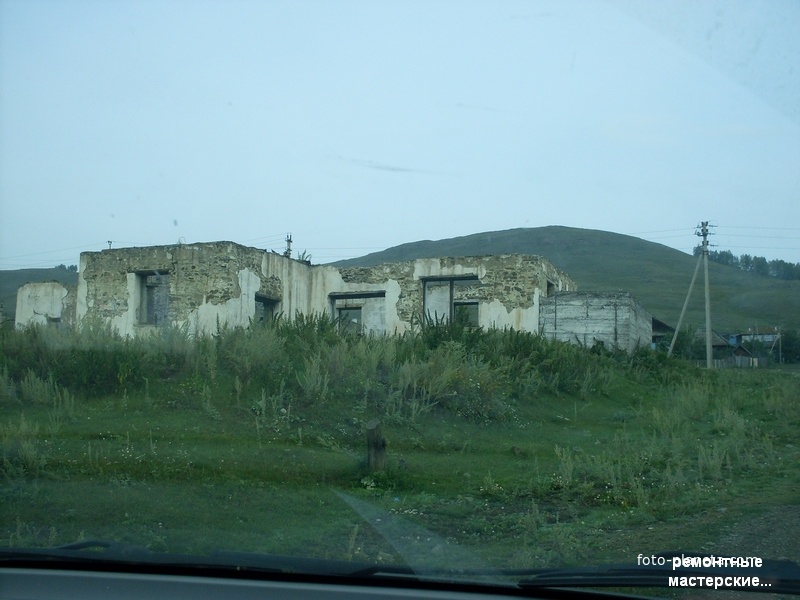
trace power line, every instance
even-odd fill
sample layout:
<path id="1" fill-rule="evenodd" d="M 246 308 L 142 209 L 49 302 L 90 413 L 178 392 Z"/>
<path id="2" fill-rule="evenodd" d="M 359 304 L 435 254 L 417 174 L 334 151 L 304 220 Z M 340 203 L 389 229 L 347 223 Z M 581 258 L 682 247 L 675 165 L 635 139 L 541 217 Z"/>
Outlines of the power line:
<path id="1" fill-rule="evenodd" d="M 641 235 L 655 233 L 683 232 L 688 234 L 692 230 L 685 228 L 678 229 L 658 230 L 651 231 L 635 232 L 624 234 L 627 235 Z"/>
<path id="2" fill-rule="evenodd" d="M 383 247 L 307 247 L 306 250 L 381 250 L 386 249 Z"/>
<path id="3" fill-rule="evenodd" d="M 800 247 L 774 247 L 752 246 L 748 245 L 744 246 L 736 245 L 725 245 L 726 248 L 751 249 L 762 249 L 778 251 L 789 250 L 800 250 Z"/>
<path id="4" fill-rule="evenodd" d="M 242 243 L 246 243 L 258 241 L 262 240 L 266 240 L 271 242 L 274 241 L 283 241 L 285 233 L 276 234 L 243 240 L 242 239 Z"/>
<path id="5" fill-rule="evenodd" d="M 742 226 L 736 226 L 720 225 L 719 227 L 730 229 L 743 229 L 766 230 L 771 230 L 794 231 L 800 231 L 800 228 L 776 227 L 764 227 Z"/>
<path id="6" fill-rule="evenodd" d="M 729 234 L 721 233 L 717 236 L 726 237 L 748 238 L 769 239 L 777 239 L 796 240 L 800 239 L 796 236 L 787 237 L 771 236 L 753 235 L 733 234 Z"/>
<path id="7" fill-rule="evenodd" d="M 5 260 L 19 258 L 25 258 L 31 256 L 50 254 L 64 251 L 84 248 L 93 246 L 104 245 L 108 242 L 97 242 L 97 243 L 78 246 L 67 248 L 63 248 L 27 254 L 4 257 L 0 257 L 0 260 Z"/>
<path id="8" fill-rule="evenodd" d="M 654 240 L 669 239 L 683 239 L 687 237 L 688 236 L 683 235 L 677 236 L 678 235 L 674 235 L 672 236 L 662 236 L 652 237 L 642 238 L 650 241 Z"/>

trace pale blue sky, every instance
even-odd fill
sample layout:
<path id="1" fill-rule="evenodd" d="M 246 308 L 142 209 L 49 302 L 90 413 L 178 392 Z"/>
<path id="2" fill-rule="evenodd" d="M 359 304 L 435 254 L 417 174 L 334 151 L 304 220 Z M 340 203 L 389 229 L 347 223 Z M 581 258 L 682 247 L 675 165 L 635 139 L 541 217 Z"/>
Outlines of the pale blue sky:
<path id="1" fill-rule="evenodd" d="M 281 250 L 286 232 L 293 233 L 295 250 L 308 249 L 316 263 L 348 258 L 402 243 L 518 227 L 562 225 L 628 233 L 691 252 L 694 227 L 702 219 L 717 224 L 717 249 L 800 262 L 800 3 L 795 0 L 421 1 L 0 0 L 0 269 L 77 263 L 79 251 L 125 246 L 225 240 Z"/>

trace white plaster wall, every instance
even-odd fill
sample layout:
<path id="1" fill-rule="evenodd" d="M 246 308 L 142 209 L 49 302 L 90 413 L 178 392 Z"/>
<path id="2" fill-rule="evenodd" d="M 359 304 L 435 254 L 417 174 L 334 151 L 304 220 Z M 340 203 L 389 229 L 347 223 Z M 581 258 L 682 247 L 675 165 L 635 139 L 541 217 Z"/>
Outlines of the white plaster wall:
<path id="1" fill-rule="evenodd" d="M 500 300 L 496 299 L 490 302 L 479 302 L 479 323 L 484 329 L 495 328 L 500 329 L 509 328 L 536 333 L 539 329 L 539 309 L 538 302 L 531 306 L 526 308 L 514 307 L 509 311 Z"/>
<path id="2" fill-rule="evenodd" d="M 392 279 L 387 281 L 385 288 L 386 294 L 385 298 L 386 308 L 385 312 L 386 332 L 390 334 L 402 334 L 411 329 L 411 324 L 401 319 L 397 311 L 397 305 L 400 297 L 401 287 L 398 281 Z"/>
<path id="3" fill-rule="evenodd" d="M 17 327 L 22 327 L 35 324 L 47 324 L 48 318 L 55 319 L 61 319 L 65 307 L 64 303 L 68 294 L 67 288 L 58 282 L 44 282 L 42 283 L 29 283 L 20 287 L 17 294 L 15 323 Z"/>
<path id="4" fill-rule="evenodd" d="M 126 273 L 127 309 L 121 314 L 111 318 L 111 326 L 121 335 L 131 337 L 143 332 L 138 324 L 138 317 L 141 300 L 141 291 L 139 288 L 138 278 L 136 273 Z M 146 328 L 150 331 L 155 328 L 150 326 Z"/>
<path id="5" fill-rule="evenodd" d="M 284 318 L 294 319 L 298 311 L 305 314 L 318 313 L 327 311 L 326 302 L 312 296 L 313 283 L 312 278 L 317 267 L 312 267 L 304 263 L 286 258 L 281 255 L 265 252 L 262 258 L 261 277 L 275 276 L 282 281 L 282 299 L 276 307 L 276 312 L 282 313 Z"/>
<path id="6" fill-rule="evenodd" d="M 202 304 L 196 309 L 190 312 L 187 320 L 178 322 L 180 326 L 187 322 L 190 335 L 201 334 L 201 335 L 210 334 L 216 331 L 217 325 L 231 327 L 245 327 L 250 325 L 251 320 L 255 314 L 255 295 L 259 292 L 261 284 L 261 278 L 249 269 L 245 268 L 239 271 L 237 275 L 241 294 L 237 297 L 228 299 L 223 304 L 214 304 L 206 301 L 205 296 Z"/>
<path id="7" fill-rule="evenodd" d="M 472 275 L 477 275 L 480 280 L 485 276 L 486 269 L 484 265 L 472 265 L 466 266 L 462 264 L 457 264 L 450 266 L 442 266 L 440 258 L 426 258 L 415 260 L 413 276 L 415 280 L 428 277 L 442 277 Z"/>
<path id="8" fill-rule="evenodd" d="M 385 298 L 377 297 L 375 298 L 366 298 L 362 307 L 362 326 L 364 333 L 369 334 L 381 335 L 386 333 L 386 321 L 385 317 L 386 311 L 386 303 Z"/>
<path id="9" fill-rule="evenodd" d="M 450 285 L 448 281 L 431 281 L 424 286 L 425 294 L 424 306 L 425 306 L 426 317 L 439 322 L 443 321 L 447 322 L 450 318 Z"/>
<path id="10" fill-rule="evenodd" d="M 310 273 L 310 285 L 308 295 L 307 311 L 327 314 L 331 316 L 336 316 L 331 313 L 330 294 L 345 293 L 370 292 L 381 291 L 385 292 L 385 297 L 369 299 L 369 312 L 375 313 L 367 324 L 367 313 L 362 311 L 365 329 L 373 333 L 403 334 L 410 327 L 410 323 L 401 320 L 397 311 L 397 305 L 401 291 L 401 287 L 398 281 L 387 277 L 385 281 L 378 283 L 345 282 L 337 268 L 326 266 L 315 266 Z M 383 303 L 382 313 L 375 308 L 378 303 Z M 365 311 L 368 306 L 365 302 Z"/>
<path id="11" fill-rule="evenodd" d="M 88 288 L 84 277 L 87 261 L 87 256 L 83 253 L 81 253 L 79 261 L 79 273 L 77 289 L 76 306 L 76 321 L 79 325 L 87 313 L 88 307 Z"/>

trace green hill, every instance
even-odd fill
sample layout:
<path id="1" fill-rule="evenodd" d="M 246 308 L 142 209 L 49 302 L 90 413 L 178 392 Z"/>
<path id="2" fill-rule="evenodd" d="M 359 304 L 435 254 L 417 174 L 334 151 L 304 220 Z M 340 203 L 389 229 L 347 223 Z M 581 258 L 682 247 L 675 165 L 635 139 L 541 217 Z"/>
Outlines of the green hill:
<path id="1" fill-rule="evenodd" d="M 77 286 L 78 276 L 77 272 L 61 268 L 43 268 L 41 269 L 25 269 L 0 271 L 0 305 L 2 305 L 5 318 L 13 323 L 15 317 L 17 289 L 27 283 L 54 281 Z"/>
<path id="2" fill-rule="evenodd" d="M 657 318 L 673 326 L 677 323 L 697 261 L 695 257 L 665 246 L 630 236 L 601 231 L 557 226 L 525 228 L 483 233 L 435 241 L 428 240 L 404 244 L 362 257 L 333 263 L 337 266 L 368 266 L 382 263 L 438 256 L 457 256 L 517 253 L 543 256 L 574 279 L 582 291 L 628 290 Z M 800 329 L 800 281 L 784 281 L 755 275 L 730 267 L 710 262 L 712 325 L 718 332 L 738 332 L 757 327 L 762 332 L 776 327 Z M 704 310 L 703 272 L 701 268 L 687 313 L 686 322 L 700 328 L 705 323 Z"/>

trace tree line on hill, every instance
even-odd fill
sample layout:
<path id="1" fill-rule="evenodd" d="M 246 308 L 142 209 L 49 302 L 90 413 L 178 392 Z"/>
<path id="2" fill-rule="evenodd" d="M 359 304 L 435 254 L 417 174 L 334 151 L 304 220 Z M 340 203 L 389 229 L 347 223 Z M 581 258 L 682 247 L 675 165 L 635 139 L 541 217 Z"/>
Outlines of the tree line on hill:
<path id="1" fill-rule="evenodd" d="M 709 260 L 721 264 L 734 267 L 755 274 L 785 280 L 800 280 L 800 263 L 792 263 L 777 259 L 769 261 L 764 257 L 745 254 L 737 256 L 727 249 L 723 251 L 709 251 Z M 694 251 L 694 256 L 699 256 L 702 252 L 702 246 L 695 246 Z"/>

